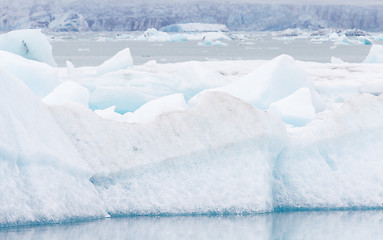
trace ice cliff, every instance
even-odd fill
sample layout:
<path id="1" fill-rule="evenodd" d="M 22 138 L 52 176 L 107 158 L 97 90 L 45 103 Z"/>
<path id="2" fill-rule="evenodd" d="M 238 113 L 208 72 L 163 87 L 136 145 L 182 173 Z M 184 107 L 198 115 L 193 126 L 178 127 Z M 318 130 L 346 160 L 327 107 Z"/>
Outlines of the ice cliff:
<path id="1" fill-rule="evenodd" d="M 232 31 L 248 31 L 281 30 L 289 28 L 313 29 L 328 28 L 356 28 L 371 31 L 382 31 L 383 17 L 381 13 L 383 9 L 382 6 L 334 5 L 306 5 L 258 4 L 203 2 L 169 4 L 165 3 L 129 2 L 121 2 L 116 3 L 87 1 L 76 2 L 72 1 L 67 2 L 53 1 L 33 1 L 26 3 L 19 1 L 2 1 L 0 12 L 0 30 L 7 30 L 25 28 L 41 28 L 53 31 L 142 31 L 152 28 L 158 29 L 169 25 L 181 23 L 197 23 L 224 24 Z"/>

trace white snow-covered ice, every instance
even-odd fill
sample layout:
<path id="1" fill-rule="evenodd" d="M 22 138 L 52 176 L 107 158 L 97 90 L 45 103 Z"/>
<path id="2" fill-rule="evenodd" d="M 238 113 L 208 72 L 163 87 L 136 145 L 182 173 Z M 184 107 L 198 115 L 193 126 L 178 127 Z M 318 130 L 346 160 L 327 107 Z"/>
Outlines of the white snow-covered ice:
<path id="1" fill-rule="evenodd" d="M 0 226 L 56 222 L 124 215 L 199 214 L 234 214 L 270 212 L 280 209 L 371 209 L 383 207 L 383 164 L 381 160 L 383 145 L 383 67 L 379 60 L 380 45 L 373 45 L 365 63 L 349 63 L 335 60 L 331 63 L 302 62 L 284 54 L 271 60 L 185 62 L 163 65 L 152 60 L 142 65 L 134 65 L 129 48 L 125 48 L 99 66 L 77 67 L 67 61 L 67 67 L 59 68 L 6 51 L 0 51 L 0 181 Z"/>
<path id="2" fill-rule="evenodd" d="M 167 26 L 161 28 L 160 30 L 166 32 L 228 32 L 229 30 L 226 25 L 221 24 L 217 24 L 197 23 L 186 23 L 182 24 L 174 24 Z"/>
<path id="3" fill-rule="evenodd" d="M 6 33 L 0 35 L 0 50 L 8 51 L 13 53 L 24 57 L 29 59 L 47 63 L 52 66 L 56 66 L 55 60 L 52 55 L 52 47 L 47 38 L 39 29 L 28 29 L 26 30 L 17 30 Z"/>

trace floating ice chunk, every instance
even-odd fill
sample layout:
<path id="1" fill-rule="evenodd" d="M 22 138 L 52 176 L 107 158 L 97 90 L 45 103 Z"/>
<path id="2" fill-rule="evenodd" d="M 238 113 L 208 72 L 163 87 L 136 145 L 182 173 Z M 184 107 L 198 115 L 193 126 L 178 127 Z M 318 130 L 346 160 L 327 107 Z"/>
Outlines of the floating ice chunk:
<path id="1" fill-rule="evenodd" d="M 97 67 L 97 70 L 98 74 L 103 74 L 114 71 L 127 68 L 133 66 L 133 60 L 129 48 L 126 48 L 120 51 L 111 58 L 107 60 L 103 63 Z"/>
<path id="2" fill-rule="evenodd" d="M 305 33 L 299 28 L 288 28 L 288 29 L 273 33 L 272 35 L 282 37 L 296 37 L 301 36 Z"/>
<path id="3" fill-rule="evenodd" d="M 157 65 L 157 61 L 155 60 L 151 60 L 143 64 L 143 66 L 149 67 L 152 68 L 150 67 L 155 67 Z"/>
<path id="4" fill-rule="evenodd" d="M 46 107 L 20 80 L 0 69 L 0 160 L 0 193 L 0 226 L 33 223 L 40 223 L 69 221 L 75 219 L 93 218 L 106 216 L 103 203 L 100 199 L 99 194 L 89 180 L 92 174 L 88 164 L 83 160 L 69 139 L 55 121 Z"/>
<path id="5" fill-rule="evenodd" d="M 51 105 L 61 105 L 70 102 L 74 102 L 82 105 L 88 108 L 89 100 L 89 93 L 88 89 L 84 87 L 77 83 L 70 81 L 65 81 L 58 86 L 50 93 L 45 97 L 41 100 L 46 104 Z"/>
<path id="6" fill-rule="evenodd" d="M 373 45 L 373 42 L 369 39 L 365 37 L 358 37 L 358 40 L 364 45 Z"/>
<path id="7" fill-rule="evenodd" d="M 341 58 L 333 57 L 331 57 L 331 63 L 336 64 L 341 64 L 345 63 Z"/>
<path id="8" fill-rule="evenodd" d="M 367 56 L 363 62 L 364 63 L 383 63 L 383 46 L 381 45 L 373 44 L 375 45 L 372 45 L 369 52 Z"/>
<path id="9" fill-rule="evenodd" d="M 117 122 L 128 122 L 129 120 L 130 119 L 126 116 L 130 116 L 129 114 L 127 115 L 122 115 L 116 112 L 115 111 L 116 106 L 112 106 L 112 107 L 107 108 L 103 110 L 95 110 L 94 112 L 99 116 L 105 119 L 111 120 Z"/>
<path id="10" fill-rule="evenodd" d="M 229 30 L 226 25 L 220 24 L 216 24 L 196 23 L 188 23 L 184 24 L 174 24 L 167 26 L 161 28 L 160 30 L 164 32 L 228 32 Z"/>
<path id="11" fill-rule="evenodd" d="M 148 102 L 134 112 L 130 117 L 129 122 L 136 122 L 147 123 L 152 121 L 160 115 L 171 112 L 180 111 L 184 111 L 188 106 L 185 101 L 183 94 L 172 94 L 174 95 L 165 96 Z"/>
<path id="12" fill-rule="evenodd" d="M 271 104 L 269 110 L 274 113 L 278 115 L 284 122 L 290 124 L 294 126 L 302 126 L 315 119 L 315 110 L 312 104 L 312 99 L 310 91 L 308 88 L 301 88 L 289 96 Z"/>
<path id="13" fill-rule="evenodd" d="M 265 110 L 269 108 L 270 104 L 290 95 L 302 87 L 306 87 L 310 89 L 313 104 L 316 112 L 323 110 L 323 103 L 319 95 L 315 90 L 304 69 L 296 65 L 292 57 L 285 55 L 281 55 L 268 62 L 254 71 L 236 82 L 214 90 L 227 92 L 249 103 L 258 108 Z"/>
<path id="14" fill-rule="evenodd" d="M 90 107 L 92 110 L 99 109 L 104 109 L 112 106 L 116 106 L 116 111 L 121 114 L 134 111 L 150 100 L 176 93 L 182 93 L 185 97 L 185 99 L 189 99 L 196 94 L 205 89 L 224 85 L 230 82 L 228 78 L 219 73 L 216 69 L 210 68 L 202 62 L 191 61 L 181 63 L 161 65 L 157 66 L 155 62 L 150 62 L 141 66 L 136 66 L 127 70 L 111 72 L 106 76 L 97 76 L 97 78 L 81 79 L 78 76 L 78 81 L 89 89 L 91 93 L 90 100 Z M 76 69 L 77 72 L 83 69 Z"/>
<path id="15" fill-rule="evenodd" d="M 203 43 L 200 43 L 199 41 L 198 45 L 201 46 L 227 46 L 227 44 L 218 40 L 216 41 L 208 40 L 210 39 L 205 39 Z"/>
<path id="16" fill-rule="evenodd" d="M 336 41 L 335 44 L 344 45 L 349 45 L 353 44 L 360 43 L 359 41 L 353 41 L 349 39 L 345 36 L 341 36 L 343 37 L 339 37 Z"/>
<path id="17" fill-rule="evenodd" d="M 151 29 L 146 30 L 143 35 L 138 39 L 145 39 L 143 40 L 153 41 L 164 42 L 171 41 L 171 38 L 169 34 L 165 32 L 159 31 L 158 30 L 154 28 L 149 28 Z"/>
<path id="18" fill-rule="evenodd" d="M 335 40 L 339 39 L 339 35 L 335 32 L 334 32 L 330 34 L 329 37 L 330 40 Z"/>
<path id="19" fill-rule="evenodd" d="M 170 38 L 172 42 L 184 42 L 188 41 L 188 39 L 186 35 L 182 34 L 173 34 L 169 36 L 171 37 Z"/>
<path id="20" fill-rule="evenodd" d="M 276 207 L 285 208 L 315 209 L 354 208 L 383 208 L 383 177 L 382 173 L 383 169 L 383 95 L 376 97 L 368 94 L 358 96 L 345 103 L 340 110 L 328 113 L 323 120 L 314 121 L 302 128 L 296 129 L 286 148 L 279 156 L 276 162 L 274 189 Z"/>
<path id="21" fill-rule="evenodd" d="M 76 71 L 74 66 L 73 63 L 68 60 L 66 60 L 66 64 L 67 72 L 68 75 L 73 75 L 75 72 Z"/>
<path id="22" fill-rule="evenodd" d="M 227 43 L 225 43 L 220 41 L 216 41 L 211 45 L 216 46 L 227 46 Z"/>
<path id="23" fill-rule="evenodd" d="M 45 63 L 43 63 L 26 59 L 18 55 L 8 52 L 0 50 L 0 65 L 8 72 L 12 74 L 23 81 L 35 94 L 41 97 L 45 96 L 50 92 L 57 86 L 59 82 L 58 77 L 58 71 L 54 68 Z"/>
<path id="24" fill-rule="evenodd" d="M 79 151 L 96 172 L 91 179 L 105 202 L 109 213 L 113 215 L 126 214 L 192 214 L 258 212 L 273 211 L 273 161 L 285 144 L 286 131 L 283 123 L 272 114 L 258 110 L 243 101 L 221 92 L 207 92 L 201 95 L 196 105 L 185 110 L 162 115 L 149 124 L 112 124 L 97 117 L 91 112 L 69 106 L 55 107 L 52 111 L 57 121 L 72 140 Z"/>
<path id="25" fill-rule="evenodd" d="M 209 33 L 204 33 L 203 36 L 204 39 L 207 39 L 211 41 L 218 40 L 231 40 L 225 33 L 219 32 L 207 32 Z"/>
<path id="26" fill-rule="evenodd" d="M 37 61 L 46 63 L 52 66 L 57 66 L 54 60 L 52 53 L 52 47 L 47 38 L 44 34 L 42 34 L 40 29 L 27 29 L 25 30 L 17 30 L 6 33 L 0 35 L 0 50 L 8 51 L 21 56 L 25 58 Z"/>

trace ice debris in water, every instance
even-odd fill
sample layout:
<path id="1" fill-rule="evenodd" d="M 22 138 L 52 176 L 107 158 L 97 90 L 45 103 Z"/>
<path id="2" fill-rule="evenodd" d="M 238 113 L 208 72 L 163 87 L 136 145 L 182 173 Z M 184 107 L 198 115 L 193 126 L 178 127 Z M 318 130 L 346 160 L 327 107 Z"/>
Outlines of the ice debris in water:
<path id="1" fill-rule="evenodd" d="M 213 90 L 227 92 L 245 101 L 250 103 L 254 106 L 261 109 L 269 109 L 272 103 L 274 103 L 288 97 L 295 92 L 302 88 L 306 88 L 310 93 L 310 102 L 304 104 L 312 105 L 312 108 L 317 112 L 322 111 L 324 107 L 321 98 L 314 88 L 312 83 L 309 79 L 305 70 L 295 64 L 293 57 L 282 55 L 265 64 L 251 73 L 239 80 L 233 83 Z M 280 114 L 292 117 L 297 114 L 296 109 L 291 107 L 288 107 L 283 110 L 283 114 L 278 106 L 282 105 L 286 106 L 288 100 L 284 100 L 284 101 L 274 104 L 273 109 Z M 305 120 L 314 119 L 310 112 L 305 111 L 309 117 Z M 297 96 L 289 98 L 294 100 Z M 291 110 L 291 114 L 287 112 Z"/>
<path id="2" fill-rule="evenodd" d="M 375 45 L 372 45 L 369 52 L 367 56 L 363 62 L 364 63 L 383 63 L 383 46 L 381 45 L 373 44 Z"/>
<path id="3" fill-rule="evenodd" d="M 274 113 L 281 117 L 284 122 L 290 124 L 294 126 L 304 126 L 309 122 L 315 119 L 315 110 L 312 104 L 312 99 L 310 91 L 308 88 L 301 88 L 292 94 L 282 99 L 272 103 L 269 109 Z"/>
<path id="4" fill-rule="evenodd" d="M 133 60 L 129 48 L 125 48 L 117 53 L 111 58 L 105 61 L 105 62 L 98 66 L 97 71 L 98 74 L 104 74 L 110 72 L 127 68 L 133 66 Z"/>

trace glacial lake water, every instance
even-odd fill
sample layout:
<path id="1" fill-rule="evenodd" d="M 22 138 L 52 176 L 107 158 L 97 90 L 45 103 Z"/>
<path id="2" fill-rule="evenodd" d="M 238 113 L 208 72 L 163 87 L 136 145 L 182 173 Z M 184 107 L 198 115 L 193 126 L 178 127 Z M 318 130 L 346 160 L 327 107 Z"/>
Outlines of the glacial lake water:
<path id="1" fill-rule="evenodd" d="M 163 217 L 124 217 L 74 223 L 45 225 L 30 227 L 4 228 L 0 230 L 0 239 L 51 240 L 100 239 L 98 240 L 115 239 L 167 240 L 190 239 L 196 240 L 231 239 L 250 239 L 269 240 L 273 239 L 295 240 L 304 239 L 308 240 L 323 239 L 345 239 L 349 240 L 360 239 L 383 239 L 383 210 L 371 210 L 369 211 L 313 211 L 273 213 L 242 216 L 185 216 Z"/>
<path id="2" fill-rule="evenodd" d="M 125 48 L 130 48 L 133 59 L 135 65 L 139 65 L 154 59 L 159 63 L 170 63 L 188 61 L 240 60 L 269 60 L 282 54 L 289 54 L 297 60 L 327 63 L 331 62 L 331 57 L 339 58 L 347 62 L 358 63 L 362 62 L 367 55 L 371 46 L 360 44 L 346 44 L 333 41 L 325 38 L 319 39 L 311 37 L 285 37 L 275 36 L 271 33 L 227 33 L 234 40 L 219 40 L 228 46 L 204 46 L 202 40 L 197 40 L 182 42 L 172 42 L 150 41 L 138 40 L 142 32 L 123 33 L 125 34 L 110 32 L 112 33 L 52 33 L 48 34 L 52 40 L 53 54 L 58 65 L 62 67 L 65 66 L 65 61 L 69 60 L 73 63 L 75 67 L 99 65 L 119 51 Z M 350 41 L 359 42 L 355 37 L 349 37 Z M 237 39 L 243 35 L 247 35 L 246 39 Z M 380 45 L 383 41 L 375 41 Z"/>

